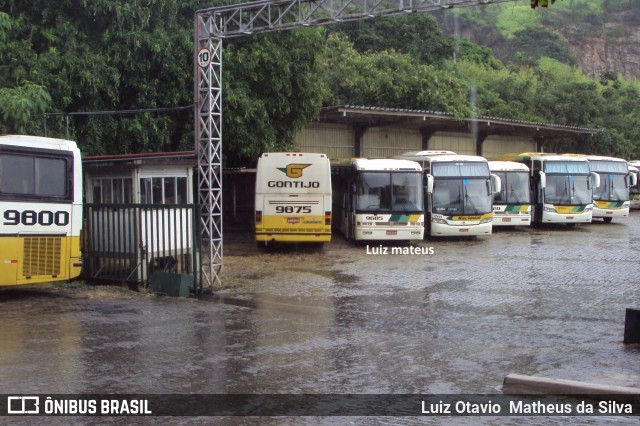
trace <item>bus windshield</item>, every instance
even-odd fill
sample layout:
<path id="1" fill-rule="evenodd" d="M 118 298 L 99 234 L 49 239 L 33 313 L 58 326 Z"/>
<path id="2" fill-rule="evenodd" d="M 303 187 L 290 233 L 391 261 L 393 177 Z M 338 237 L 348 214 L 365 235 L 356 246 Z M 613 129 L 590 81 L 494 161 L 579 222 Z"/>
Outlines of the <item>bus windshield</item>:
<path id="1" fill-rule="evenodd" d="M 489 177 L 490 173 L 488 163 L 484 162 L 444 162 L 440 163 L 432 163 L 432 175 L 439 177 Z"/>
<path id="2" fill-rule="evenodd" d="M 494 195 L 494 203 L 499 204 L 530 204 L 529 175 L 527 171 L 512 171 L 510 172 L 502 171 L 493 172 L 500 177 L 502 184 L 500 192 Z"/>
<path id="3" fill-rule="evenodd" d="M 591 170 L 588 162 L 576 161 L 549 161 L 544 163 L 544 173 L 571 174 L 582 174 L 589 175 L 591 172 Z"/>
<path id="4" fill-rule="evenodd" d="M 576 176 L 570 175 L 546 175 L 545 197 L 544 198 L 546 203 L 558 205 L 583 205 L 592 203 L 592 197 L 588 182 L 590 176 L 586 176 L 580 175 Z"/>
<path id="5" fill-rule="evenodd" d="M 489 195 L 488 179 L 484 178 L 480 179 L 435 179 L 432 197 L 433 206 L 432 211 L 437 214 L 454 215 L 475 215 L 487 213 L 492 211 L 491 199 Z"/>
<path id="6" fill-rule="evenodd" d="M 406 212 L 419 212 L 423 210 L 422 172 L 364 172 L 359 175 L 358 186 L 358 199 L 357 206 L 359 211 L 363 211 L 378 212 L 383 211 Z"/>
<path id="7" fill-rule="evenodd" d="M 601 201 L 628 201 L 629 199 L 625 178 L 625 175 L 600 173 L 600 186 L 594 190 L 593 199 Z"/>

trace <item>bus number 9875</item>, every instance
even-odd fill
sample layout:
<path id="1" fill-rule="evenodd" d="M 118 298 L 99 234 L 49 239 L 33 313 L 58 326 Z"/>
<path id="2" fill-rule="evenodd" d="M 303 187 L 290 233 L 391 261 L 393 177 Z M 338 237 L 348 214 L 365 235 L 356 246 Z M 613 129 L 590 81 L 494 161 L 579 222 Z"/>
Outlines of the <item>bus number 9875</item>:
<path id="1" fill-rule="evenodd" d="M 308 214 L 312 212 L 311 207 L 309 206 L 276 206 L 276 213 L 293 214 Z"/>

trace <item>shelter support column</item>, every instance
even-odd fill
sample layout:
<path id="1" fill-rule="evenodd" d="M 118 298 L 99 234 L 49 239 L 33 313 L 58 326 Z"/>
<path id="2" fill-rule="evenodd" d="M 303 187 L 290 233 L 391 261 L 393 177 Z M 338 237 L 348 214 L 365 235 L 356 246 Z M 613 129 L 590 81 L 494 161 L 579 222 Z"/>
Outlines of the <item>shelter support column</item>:
<path id="1" fill-rule="evenodd" d="M 545 136 L 535 136 L 534 138 L 536 145 L 536 151 L 539 152 L 544 152 L 546 140 L 544 137 Z"/>
<path id="2" fill-rule="evenodd" d="M 363 157 L 364 149 L 364 135 L 368 128 L 367 126 L 356 125 L 354 128 L 354 157 Z"/>
<path id="3" fill-rule="evenodd" d="M 476 149 L 476 155 L 481 156 L 483 155 L 483 144 L 486 139 L 490 134 L 491 133 L 485 132 L 479 132 L 475 135 L 476 137 L 475 141 Z"/>
<path id="4" fill-rule="evenodd" d="M 419 129 L 421 136 L 421 150 L 429 150 L 429 142 L 432 136 L 436 133 L 436 129 L 424 127 Z"/>

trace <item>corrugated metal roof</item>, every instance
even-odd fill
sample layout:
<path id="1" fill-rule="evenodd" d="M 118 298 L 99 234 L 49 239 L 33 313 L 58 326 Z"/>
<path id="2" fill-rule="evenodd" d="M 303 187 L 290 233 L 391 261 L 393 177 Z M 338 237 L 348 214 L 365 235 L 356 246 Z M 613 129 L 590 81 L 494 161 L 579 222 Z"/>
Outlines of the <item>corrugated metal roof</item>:
<path id="1" fill-rule="evenodd" d="M 138 160 L 151 160 L 156 159 L 158 160 L 163 159 L 192 158 L 195 160 L 196 156 L 195 151 L 179 151 L 177 152 L 160 152 L 146 153 L 124 154 L 89 156 L 84 156 L 82 159 L 83 163 L 117 162 L 124 162 Z"/>
<path id="2" fill-rule="evenodd" d="M 488 132 L 492 134 L 529 133 L 534 130 L 545 134 L 562 132 L 567 133 L 583 133 L 594 134 L 602 129 L 539 122 L 535 122 L 488 116 L 479 116 L 460 119 L 449 113 L 436 111 L 348 105 L 321 108 L 320 122 L 347 123 L 369 127 L 378 126 L 398 126 L 416 128 L 428 128 L 435 131 L 455 131 L 468 132 L 472 124 L 477 124 L 479 130 Z"/>

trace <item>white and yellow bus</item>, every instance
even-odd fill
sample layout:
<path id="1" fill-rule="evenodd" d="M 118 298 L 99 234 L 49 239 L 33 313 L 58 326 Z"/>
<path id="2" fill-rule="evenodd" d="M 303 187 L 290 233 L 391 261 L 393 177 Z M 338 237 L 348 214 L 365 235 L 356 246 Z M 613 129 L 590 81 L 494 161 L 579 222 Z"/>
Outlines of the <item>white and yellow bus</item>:
<path id="1" fill-rule="evenodd" d="M 593 218 L 600 218 L 607 222 L 611 222 L 613 218 L 629 217 L 630 201 L 630 188 L 636 186 L 637 182 L 637 176 L 629 172 L 629 167 L 627 161 L 623 159 L 612 157 L 589 155 L 584 156 L 589 162 L 591 171 L 599 174 L 599 186 L 594 186 L 593 195 L 594 202 L 593 213 Z"/>
<path id="2" fill-rule="evenodd" d="M 331 167 L 333 190 L 333 199 L 334 227 L 351 240 L 422 240 L 424 236 L 424 220 L 422 182 L 422 170 L 419 164 L 412 161 L 392 159 L 373 159 L 355 158 L 331 160 Z"/>
<path id="3" fill-rule="evenodd" d="M 430 236 L 473 236 L 490 235 L 492 231 L 493 213 L 492 202 L 493 194 L 500 191 L 500 179 L 490 173 L 488 162 L 484 157 L 465 155 L 458 155 L 450 151 L 418 151 L 406 153 L 396 158 L 401 158 L 418 162 L 423 167 L 425 195 L 425 215 L 426 233 Z"/>
<path id="4" fill-rule="evenodd" d="M 5 135 L 0 137 L 0 206 L 2 218 L 0 229 L 0 287 L 66 280 L 79 276 L 82 265 L 80 246 L 80 234 L 82 226 L 82 176 L 80 152 L 74 141 L 32 136 Z"/>
<path id="5" fill-rule="evenodd" d="M 323 154 L 315 153 L 263 153 L 258 160 L 256 175 L 255 196 L 255 235 L 258 245 L 265 245 L 270 242 L 284 242 L 321 243 L 329 242 L 331 238 L 331 175 L 329 159 Z"/>
<path id="6" fill-rule="evenodd" d="M 498 175 L 501 181 L 501 191 L 494 194 L 493 203 L 493 211 L 494 215 L 493 226 L 530 226 L 531 222 L 531 208 L 529 182 L 529 169 L 525 164 L 509 161 L 489 161 L 489 168 L 492 174 Z"/>
<path id="7" fill-rule="evenodd" d="M 509 160 L 520 162 L 528 166 L 530 170 L 529 178 L 530 182 L 533 221 L 539 223 L 562 223 L 567 224 L 588 223 L 592 221 L 593 201 L 593 188 L 599 186 L 599 176 L 591 171 L 588 160 L 580 156 L 571 156 L 542 153 L 523 153 L 521 154 L 513 154 Z M 508 155 L 500 158 L 507 159 Z"/>
<path id="8" fill-rule="evenodd" d="M 628 167 L 629 173 L 635 175 L 636 185 L 630 187 L 630 209 L 640 209 L 640 161 L 634 160 L 628 162 Z"/>

